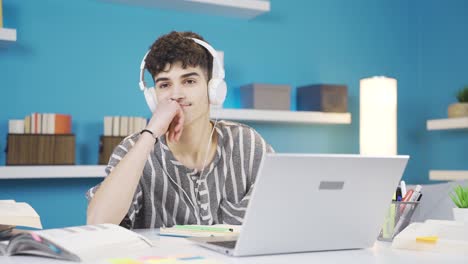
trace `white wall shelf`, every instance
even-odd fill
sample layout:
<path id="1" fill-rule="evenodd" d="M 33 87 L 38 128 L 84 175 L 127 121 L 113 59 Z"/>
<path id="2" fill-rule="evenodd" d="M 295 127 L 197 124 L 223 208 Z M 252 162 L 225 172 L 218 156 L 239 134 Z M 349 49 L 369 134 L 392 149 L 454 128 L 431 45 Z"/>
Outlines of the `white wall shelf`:
<path id="1" fill-rule="evenodd" d="M 221 109 L 211 108 L 211 117 L 214 118 L 238 121 L 266 122 L 273 123 L 292 123 L 315 124 L 351 124 L 351 113 L 330 113 L 318 112 L 296 111 L 265 110 L 241 109 Z"/>
<path id="2" fill-rule="evenodd" d="M 16 33 L 16 29 L 2 28 L 0 28 L 0 42 L 15 42 L 17 38 Z"/>
<path id="3" fill-rule="evenodd" d="M 251 19 L 257 16 L 270 11 L 270 0 L 107 0 L 105 1 L 123 3 L 135 5 L 141 5 L 169 9 L 199 13 L 235 17 L 246 19 Z"/>
<path id="4" fill-rule="evenodd" d="M 430 170 L 429 173 L 429 179 L 432 180 L 449 181 L 468 180 L 468 170 Z"/>
<path id="5" fill-rule="evenodd" d="M 316 124 L 351 124 L 351 113 L 333 113 L 313 112 L 297 111 L 299 112 L 289 111 L 265 110 L 237 109 L 212 109 L 211 114 L 212 118 L 242 121 L 264 122 L 275 123 L 293 123 Z M 105 165 L 57 165 L 47 166 L 0 166 L 0 179 L 28 179 L 51 178 L 92 178 L 105 176 Z"/>
<path id="6" fill-rule="evenodd" d="M 48 178 L 84 178 L 105 177 L 105 165 L 55 165 L 47 166 L 0 166 L 0 180 L 5 179 L 25 179 Z"/>
<path id="7" fill-rule="evenodd" d="M 468 117 L 460 117 L 456 118 L 451 118 L 437 119 L 427 120 L 426 125 L 428 130 L 443 130 L 464 129 L 468 129 Z M 429 180 L 434 181 L 451 181 L 468 180 L 468 170 L 429 170 Z"/>
<path id="8" fill-rule="evenodd" d="M 461 129 L 468 129 L 468 117 L 464 117 L 460 118 L 454 118 L 440 119 L 428 120 L 427 123 L 427 130 L 440 130 Z"/>
<path id="9" fill-rule="evenodd" d="M 428 120 L 426 124 L 428 130 L 447 130 L 464 129 L 468 129 L 468 117 L 463 117 L 459 118 L 455 118 L 439 119 Z M 468 180 L 468 171 L 462 170 L 429 170 L 429 179 L 436 181 L 451 181 L 464 180 Z"/>

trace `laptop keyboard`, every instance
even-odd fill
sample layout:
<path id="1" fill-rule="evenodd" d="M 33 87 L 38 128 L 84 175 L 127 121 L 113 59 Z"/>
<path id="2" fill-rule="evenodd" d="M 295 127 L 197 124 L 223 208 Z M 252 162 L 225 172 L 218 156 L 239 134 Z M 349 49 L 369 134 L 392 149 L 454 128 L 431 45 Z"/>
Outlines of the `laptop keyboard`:
<path id="1" fill-rule="evenodd" d="M 207 243 L 211 244 L 227 248 L 234 249 L 237 241 L 233 240 L 235 241 L 218 241 L 209 242 Z"/>

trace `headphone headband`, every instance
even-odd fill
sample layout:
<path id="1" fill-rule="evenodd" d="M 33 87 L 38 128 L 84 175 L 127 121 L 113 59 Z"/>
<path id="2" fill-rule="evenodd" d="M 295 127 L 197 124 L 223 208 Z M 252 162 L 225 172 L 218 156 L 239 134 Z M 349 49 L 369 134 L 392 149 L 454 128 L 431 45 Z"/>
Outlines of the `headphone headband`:
<path id="1" fill-rule="evenodd" d="M 220 60 L 215 49 L 210 45 L 208 43 L 196 38 L 189 38 L 187 39 L 191 39 L 196 43 L 202 46 L 207 49 L 212 56 L 213 57 L 213 61 L 212 78 L 220 79 L 224 79 L 225 77 L 225 72 Z M 141 62 L 140 67 L 140 79 L 139 86 L 141 91 L 144 91 L 146 87 L 146 83 L 144 79 L 144 72 L 146 68 L 146 59 L 151 50 L 150 50 L 145 53 L 145 54 Z"/>
<path id="2" fill-rule="evenodd" d="M 213 64 L 211 78 L 208 83 L 208 92 L 210 103 L 213 105 L 222 105 L 226 96 L 227 88 L 226 84 L 224 80 L 225 72 L 217 53 L 215 49 L 210 45 L 206 42 L 196 38 L 187 37 L 187 39 L 192 39 L 196 43 L 203 47 L 212 55 L 213 59 Z M 140 66 L 140 77 L 139 86 L 140 90 L 144 92 L 145 98 L 152 112 L 156 109 L 157 100 L 155 91 L 153 87 L 148 87 L 144 79 L 144 75 L 146 67 L 146 59 L 151 50 L 147 51 L 142 60 Z"/>
<path id="3" fill-rule="evenodd" d="M 221 62 L 216 51 L 212 46 L 205 42 L 201 40 L 195 38 L 191 38 L 192 40 L 205 48 L 209 51 L 213 58 L 212 78 L 223 79 L 225 78 L 225 74 L 224 69 L 221 64 Z"/>

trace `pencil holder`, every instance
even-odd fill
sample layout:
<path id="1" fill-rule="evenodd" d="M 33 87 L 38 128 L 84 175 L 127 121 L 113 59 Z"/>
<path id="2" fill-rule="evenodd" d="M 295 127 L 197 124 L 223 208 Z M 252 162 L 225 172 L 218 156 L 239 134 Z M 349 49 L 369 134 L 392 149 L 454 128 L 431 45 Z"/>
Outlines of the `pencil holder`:
<path id="1" fill-rule="evenodd" d="M 415 210 L 419 204 L 419 202 L 410 202 L 396 201 L 392 201 L 392 202 L 386 216 L 380 233 L 377 240 L 386 241 L 393 241 L 393 238 L 400 232 L 407 227 L 410 222 Z"/>

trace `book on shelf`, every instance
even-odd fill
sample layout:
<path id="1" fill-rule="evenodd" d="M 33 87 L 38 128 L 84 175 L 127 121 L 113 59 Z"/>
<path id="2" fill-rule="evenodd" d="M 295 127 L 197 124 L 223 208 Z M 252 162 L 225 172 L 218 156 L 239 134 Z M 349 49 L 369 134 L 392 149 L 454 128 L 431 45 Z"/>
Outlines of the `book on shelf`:
<path id="1" fill-rule="evenodd" d="M 120 117 L 118 116 L 114 116 L 112 120 L 112 136 L 120 136 Z"/>
<path id="2" fill-rule="evenodd" d="M 103 122 L 104 126 L 103 127 L 103 136 L 125 137 L 129 135 L 140 131 L 145 128 L 147 123 L 146 118 L 142 117 L 124 116 L 105 116 Z"/>
<path id="3" fill-rule="evenodd" d="M 39 113 L 35 112 L 27 116 L 21 120 L 9 120 L 9 133 L 12 134 L 72 134 L 72 120 L 71 115 L 66 114 L 50 113 Z"/>
<path id="4" fill-rule="evenodd" d="M 71 134 L 72 132 L 72 119 L 71 115 L 65 114 L 53 114 L 53 115 L 49 117 L 52 119 L 51 128 L 50 128 L 52 133 L 50 134 Z"/>
<path id="5" fill-rule="evenodd" d="M 23 202 L 17 202 L 14 200 L 0 200 L 0 236 L 13 228 L 17 226 L 29 227 L 38 228 L 42 228 L 40 217 L 36 211 L 27 203 Z"/>
<path id="6" fill-rule="evenodd" d="M 241 229 L 240 225 L 217 224 L 215 225 L 177 225 L 170 227 L 164 227 L 160 228 L 160 235 L 163 236 L 186 237 L 199 237 L 222 236 L 238 236 Z"/>
<path id="7" fill-rule="evenodd" d="M 121 116 L 120 119 L 120 131 L 119 135 L 121 136 L 125 136 L 129 134 L 128 128 L 128 124 L 129 118 L 128 116 Z"/>
<path id="8" fill-rule="evenodd" d="M 0 254 L 11 256 L 18 255 L 31 255 L 73 261 L 81 261 L 85 262 L 99 260 L 114 257 L 131 255 L 136 251 L 147 249 L 153 246 L 152 242 L 143 236 L 120 226 L 112 224 L 100 224 L 52 229 L 37 231 L 30 231 L 24 232 L 11 236 L 8 241 L 0 244 Z"/>
<path id="9" fill-rule="evenodd" d="M 111 116 L 105 116 L 104 119 L 104 131 L 103 135 L 106 136 L 112 136 L 112 127 L 113 117 Z"/>
<path id="10" fill-rule="evenodd" d="M 43 114 L 39 114 L 41 121 L 40 134 L 49 134 L 49 114 L 47 113 L 41 113 Z"/>
<path id="11" fill-rule="evenodd" d="M 27 115 L 24 119 L 24 134 L 30 134 L 31 132 L 31 115 Z"/>
<path id="12" fill-rule="evenodd" d="M 13 119 L 8 121 L 8 133 L 11 134 L 23 134 L 25 129 L 25 124 L 24 120 L 17 120 Z"/>
<path id="13" fill-rule="evenodd" d="M 128 124 L 128 134 L 131 134 L 136 132 L 135 125 L 135 120 L 134 122 L 135 117 L 129 117 Z"/>
<path id="14" fill-rule="evenodd" d="M 38 123 L 40 119 L 39 118 L 39 113 L 32 113 L 31 116 L 31 134 L 37 134 L 39 133 L 39 129 L 38 125 L 39 125 Z"/>

